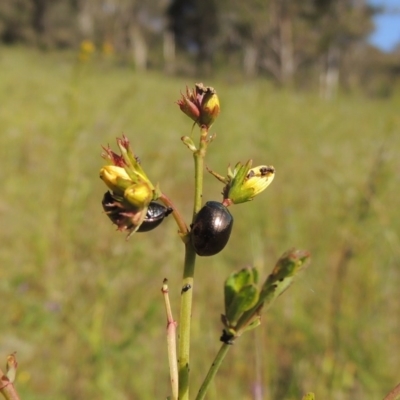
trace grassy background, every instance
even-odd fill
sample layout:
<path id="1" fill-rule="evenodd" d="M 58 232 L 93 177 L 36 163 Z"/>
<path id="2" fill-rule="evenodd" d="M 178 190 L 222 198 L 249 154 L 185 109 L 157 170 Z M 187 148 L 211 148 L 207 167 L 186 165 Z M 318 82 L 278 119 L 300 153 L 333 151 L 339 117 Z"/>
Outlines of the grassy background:
<path id="1" fill-rule="evenodd" d="M 183 251 L 172 217 L 152 233 L 135 235 L 127 242 L 102 213 L 100 202 L 105 189 L 97 174 L 103 163 L 100 145 L 115 144 L 115 137 L 126 133 L 150 178 L 158 183 L 189 219 L 192 207 L 192 157 L 179 138 L 190 133 L 191 123 L 174 104 L 187 84 L 193 87 L 194 81 L 149 74 L 141 75 L 127 68 L 103 61 L 77 65 L 74 55 L 42 54 L 20 49 L 0 48 L 0 222 L 0 290 L 2 302 L 0 324 L 0 360 L 16 349 L 19 363 L 17 387 L 23 399 L 163 399 L 169 393 L 163 300 L 159 291 L 164 277 L 168 277 L 175 319 L 179 317 L 179 298 Z M 223 110 L 213 129 L 218 139 L 210 146 L 206 164 L 223 175 L 228 164 L 253 158 L 256 164 L 273 164 L 278 172 L 271 187 L 253 202 L 234 207 L 235 226 L 228 247 L 216 257 L 198 259 L 192 338 L 192 394 L 197 390 L 219 346 L 223 306 L 222 287 L 227 274 L 246 265 L 257 265 L 265 278 L 282 252 L 293 246 L 310 250 L 313 258 L 311 266 L 288 292 L 263 316 L 262 327 L 242 337 L 230 351 L 208 399 L 253 399 L 256 387 L 262 387 L 264 399 L 300 399 L 303 392 L 314 391 L 319 399 L 380 399 L 400 380 L 400 298 L 400 209 L 397 196 L 400 179 L 400 97 L 379 101 L 347 96 L 328 103 L 313 95 L 278 91 L 263 81 L 232 84 L 222 78 L 204 82 L 218 89 Z M 214 178 L 206 175 L 204 200 L 220 199 L 221 186 Z"/>

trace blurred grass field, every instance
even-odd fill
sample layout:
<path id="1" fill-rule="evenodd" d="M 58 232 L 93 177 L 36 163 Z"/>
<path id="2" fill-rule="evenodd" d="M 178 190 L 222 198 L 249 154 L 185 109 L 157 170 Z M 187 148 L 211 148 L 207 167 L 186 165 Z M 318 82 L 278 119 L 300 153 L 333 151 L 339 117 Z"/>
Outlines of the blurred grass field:
<path id="1" fill-rule="evenodd" d="M 0 360 L 16 350 L 20 368 L 16 386 L 22 398 L 33 400 L 100 399 L 164 399 L 169 393 L 164 307 L 160 290 L 163 278 L 168 278 L 174 315 L 178 319 L 183 252 L 173 219 L 169 217 L 160 228 L 147 234 L 135 234 L 128 242 L 103 215 L 100 202 L 105 189 L 97 174 L 103 164 L 100 145 L 115 145 L 115 136 L 127 135 L 150 178 L 161 185 L 189 220 L 192 208 L 192 157 L 179 138 L 190 134 L 191 124 L 174 103 L 188 84 L 191 88 L 197 79 L 178 79 L 150 73 L 140 75 L 129 68 L 102 61 L 79 65 L 72 54 L 44 54 L 22 49 L 0 48 L 0 146 L 2 166 L 0 173 L 0 287 L 2 302 Z M 400 209 L 397 196 L 400 179 L 400 96 L 380 101 L 347 95 L 326 103 L 313 94 L 279 91 L 263 81 L 232 84 L 222 78 L 203 82 L 218 89 L 222 111 L 212 130 L 218 137 L 209 148 L 206 165 L 224 175 L 228 165 L 252 158 L 255 164 L 273 164 L 277 171 L 274 183 L 253 202 L 233 207 L 235 225 L 228 247 L 216 257 L 197 259 L 192 338 L 192 395 L 197 390 L 220 345 L 223 282 L 229 273 L 246 265 L 257 265 L 265 278 L 282 252 L 293 246 L 312 252 L 312 265 L 264 316 L 261 327 L 245 335 L 232 347 L 210 393 L 208 399 L 253 399 L 255 388 L 262 386 L 264 400 L 297 400 L 307 391 L 315 391 L 317 399 L 380 399 L 400 381 Z M 204 200 L 220 200 L 221 184 L 206 174 Z"/>

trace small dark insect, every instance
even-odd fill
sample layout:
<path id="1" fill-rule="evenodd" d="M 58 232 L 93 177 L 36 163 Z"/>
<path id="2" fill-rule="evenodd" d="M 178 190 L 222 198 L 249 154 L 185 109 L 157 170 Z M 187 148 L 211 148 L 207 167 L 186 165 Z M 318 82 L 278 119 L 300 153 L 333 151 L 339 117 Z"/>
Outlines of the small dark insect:
<path id="1" fill-rule="evenodd" d="M 246 178 L 250 179 L 251 178 L 255 175 L 255 172 L 252 170 L 250 170 L 249 173 L 248 173 Z"/>
<path id="2" fill-rule="evenodd" d="M 234 343 L 234 336 L 232 334 L 228 333 L 224 330 L 223 331 L 221 338 L 220 336 L 220 341 L 224 343 L 229 345 L 233 345 Z"/>
<path id="3" fill-rule="evenodd" d="M 261 166 L 260 171 L 261 176 L 267 175 L 269 173 L 273 173 L 274 171 L 274 169 L 270 167 L 262 167 Z"/>
<path id="4" fill-rule="evenodd" d="M 230 236 L 233 224 L 233 217 L 224 205 L 215 201 L 208 201 L 203 207 L 196 216 L 191 228 L 191 241 L 196 253 L 200 256 L 211 256 L 217 254 L 224 248 L 228 241 Z"/>
<path id="5" fill-rule="evenodd" d="M 138 232 L 146 232 L 155 229 L 159 225 L 160 225 L 164 218 L 173 212 L 172 208 L 165 207 L 165 206 L 159 203 L 152 201 L 150 203 L 144 220 L 137 231 Z"/>
<path id="6" fill-rule="evenodd" d="M 182 287 L 181 294 L 185 292 L 186 292 L 191 289 L 191 285 L 190 284 L 186 284 Z"/>

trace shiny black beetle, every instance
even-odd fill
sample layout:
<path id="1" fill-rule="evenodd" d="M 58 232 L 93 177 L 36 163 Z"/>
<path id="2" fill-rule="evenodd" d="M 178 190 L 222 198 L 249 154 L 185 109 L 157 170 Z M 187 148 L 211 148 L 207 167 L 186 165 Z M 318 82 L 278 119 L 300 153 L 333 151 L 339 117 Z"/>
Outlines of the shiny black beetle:
<path id="1" fill-rule="evenodd" d="M 172 208 L 165 207 L 165 206 L 159 203 L 152 201 L 150 203 L 144 220 L 137 231 L 138 232 L 146 232 L 155 229 L 163 220 L 167 216 L 173 211 Z"/>
<path id="2" fill-rule="evenodd" d="M 118 200 L 116 200 L 110 192 L 105 192 L 102 202 L 103 208 L 107 215 L 114 224 L 125 229 L 132 229 L 133 226 L 129 219 L 130 210 L 125 208 L 122 202 Z M 149 205 L 145 218 L 138 230 L 138 232 L 146 232 L 155 229 L 163 220 L 167 216 L 173 211 L 172 208 L 168 208 L 156 202 L 152 201 Z"/>
<path id="3" fill-rule="evenodd" d="M 233 224 L 233 217 L 224 205 L 215 201 L 208 201 L 203 207 L 196 216 L 191 228 L 191 241 L 196 253 L 200 256 L 211 256 L 217 254 L 224 248 L 228 241 L 230 236 Z"/>

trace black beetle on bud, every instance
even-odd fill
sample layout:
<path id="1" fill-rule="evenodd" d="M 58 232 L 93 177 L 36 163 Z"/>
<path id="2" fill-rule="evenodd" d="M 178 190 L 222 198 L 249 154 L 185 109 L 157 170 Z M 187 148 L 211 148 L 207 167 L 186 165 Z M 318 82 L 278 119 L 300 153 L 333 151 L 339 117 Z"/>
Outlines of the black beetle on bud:
<path id="1" fill-rule="evenodd" d="M 159 225 L 160 225 L 164 218 L 170 214 L 173 210 L 159 203 L 152 201 L 149 205 L 145 218 L 143 222 L 140 226 L 137 232 L 146 232 L 155 229 Z"/>
<path id="2" fill-rule="evenodd" d="M 118 226 L 119 230 L 129 230 L 133 228 L 132 219 L 137 214 L 125 205 L 122 199 L 116 198 L 109 192 L 105 192 L 102 202 L 103 208 L 110 220 Z M 156 228 L 163 220 L 167 216 L 173 211 L 172 209 L 154 201 L 151 201 L 148 207 L 145 218 L 136 232 L 147 232 Z"/>
<path id="3" fill-rule="evenodd" d="M 221 203 L 214 201 L 208 201 L 203 207 L 196 216 L 191 228 L 191 241 L 196 253 L 200 256 L 211 256 L 217 254 L 224 248 L 228 241 L 230 236 L 233 224 L 233 217 L 225 206 Z"/>

